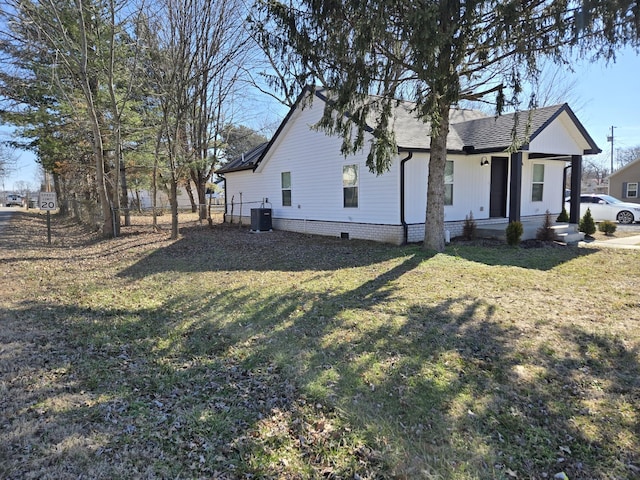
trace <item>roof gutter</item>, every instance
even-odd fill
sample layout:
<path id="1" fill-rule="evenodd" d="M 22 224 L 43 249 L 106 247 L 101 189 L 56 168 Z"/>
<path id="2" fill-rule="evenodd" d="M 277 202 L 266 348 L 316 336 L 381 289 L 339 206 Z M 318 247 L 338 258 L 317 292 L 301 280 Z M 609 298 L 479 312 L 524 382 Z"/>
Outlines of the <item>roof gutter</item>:
<path id="1" fill-rule="evenodd" d="M 224 208 L 223 219 L 223 223 L 226 223 L 227 219 L 227 191 L 227 182 L 225 177 L 224 174 L 218 174 L 224 181 Z"/>
<path id="2" fill-rule="evenodd" d="M 400 165 L 400 220 L 403 227 L 403 244 L 408 244 L 408 226 L 406 222 L 405 215 L 405 163 L 410 160 L 413 156 L 413 152 L 409 150 L 407 157 L 401 160 Z"/>

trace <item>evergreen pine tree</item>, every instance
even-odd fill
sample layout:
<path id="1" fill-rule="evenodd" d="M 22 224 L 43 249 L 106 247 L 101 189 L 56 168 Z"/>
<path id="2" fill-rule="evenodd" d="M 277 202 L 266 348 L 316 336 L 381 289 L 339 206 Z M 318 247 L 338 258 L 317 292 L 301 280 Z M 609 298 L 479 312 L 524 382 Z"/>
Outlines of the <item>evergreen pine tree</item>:
<path id="1" fill-rule="evenodd" d="M 521 238 L 524 231 L 522 223 L 519 221 L 513 221 L 508 224 L 505 231 L 506 238 L 508 245 L 513 246 L 517 246 L 521 242 Z"/>
<path id="2" fill-rule="evenodd" d="M 561 212 L 558 216 L 556 220 L 557 222 L 562 223 L 569 222 L 569 216 L 567 212 L 565 207 L 563 207 Z"/>
<path id="3" fill-rule="evenodd" d="M 477 225 L 473 216 L 472 210 L 469 215 L 465 216 L 465 222 L 463 228 L 463 236 L 466 240 L 470 240 L 474 239 L 476 235 Z"/>
<path id="4" fill-rule="evenodd" d="M 579 231 L 585 233 L 585 235 L 590 236 L 596 232 L 596 226 L 592 216 L 589 207 L 581 219 L 579 223 Z"/>
<path id="5" fill-rule="evenodd" d="M 543 241 L 553 241 L 555 238 L 555 232 L 553 228 L 553 223 L 551 219 L 551 215 L 549 210 L 546 210 L 545 219 L 543 225 L 537 230 L 536 239 Z"/>

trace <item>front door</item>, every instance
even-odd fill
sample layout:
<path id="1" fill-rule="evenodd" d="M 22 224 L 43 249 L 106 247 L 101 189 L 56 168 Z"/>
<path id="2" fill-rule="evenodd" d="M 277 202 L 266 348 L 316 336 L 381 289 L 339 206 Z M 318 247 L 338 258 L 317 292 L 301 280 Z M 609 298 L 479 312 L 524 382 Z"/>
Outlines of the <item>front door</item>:
<path id="1" fill-rule="evenodd" d="M 490 217 L 501 217 L 503 218 L 507 216 L 507 201 L 508 159 L 504 157 L 492 157 L 491 162 L 490 206 Z"/>

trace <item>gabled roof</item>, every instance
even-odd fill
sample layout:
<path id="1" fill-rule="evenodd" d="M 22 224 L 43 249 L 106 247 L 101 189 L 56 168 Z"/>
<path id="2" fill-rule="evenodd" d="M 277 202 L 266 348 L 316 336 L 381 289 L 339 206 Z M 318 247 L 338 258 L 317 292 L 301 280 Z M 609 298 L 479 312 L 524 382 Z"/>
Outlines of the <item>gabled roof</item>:
<path id="1" fill-rule="evenodd" d="M 488 116 L 481 112 L 467 109 L 451 108 L 450 113 L 450 127 L 447 139 L 447 150 L 452 153 L 475 153 L 506 152 L 514 143 L 514 135 L 519 149 L 527 150 L 530 143 L 559 116 L 565 113 L 588 147 L 584 150 L 584 154 L 594 154 L 602 152 L 579 121 L 569 106 L 565 104 L 496 116 Z M 396 135 L 396 143 L 399 151 L 430 151 L 430 124 L 417 119 L 414 112 L 416 106 L 410 102 L 399 102 L 394 109 L 391 123 Z M 270 141 L 255 148 L 242 157 L 233 160 L 216 172 L 222 174 L 231 172 L 257 168 L 305 96 L 310 93 L 324 102 L 330 102 L 325 90 L 315 90 L 308 86 L 302 92 Z M 369 127 L 368 131 L 372 133 L 373 129 Z"/>
<path id="2" fill-rule="evenodd" d="M 573 124 L 589 146 L 583 154 L 595 154 L 601 151 L 579 121 L 569 106 L 565 104 L 539 108 L 532 110 L 512 113 L 499 116 L 466 121 L 452 125 L 469 151 L 473 146 L 473 151 L 480 152 L 487 152 L 504 151 L 512 145 L 515 133 L 516 144 L 520 144 L 519 149 L 526 150 L 531 142 L 561 114 L 566 113 Z M 527 128 L 529 132 L 527 139 Z"/>
<path id="3" fill-rule="evenodd" d="M 292 116 L 303 100 L 305 96 L 315 91 L 310 87 L 305 87 L 296 100 L 274 134 L 270 141 L 260 145 L 244 155 L 231 161 L 226 165 L 214 172 L 220 174 L 251 169 L 255 170 L 262 160 L 271 146 L 278 137 Z M 252 153 L 252 160 L 250 163 L 246 158 Z"/>
<path id="4" fill-rule="evenodd" d="M 614 177 L 618 175 L 619 174 L 623 173 L 628 169 L 639 164 L 640 164 L 640 158 L 637 159 L 632 161 L 628 163 L 616 170 L 607 177 L 608 178 Z"/>

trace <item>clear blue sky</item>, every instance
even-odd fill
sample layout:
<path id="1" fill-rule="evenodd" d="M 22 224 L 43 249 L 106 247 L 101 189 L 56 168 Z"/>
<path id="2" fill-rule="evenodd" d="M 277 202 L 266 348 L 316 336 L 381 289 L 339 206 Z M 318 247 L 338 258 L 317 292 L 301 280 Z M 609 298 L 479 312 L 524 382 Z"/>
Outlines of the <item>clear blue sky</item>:
<path id="1" fill-rule="evenodd" d="M 610 166 L 610 153 L 611 143 L 606 140 L 611 131 L 611 126 L 615 126 L 614 131 L 614 149 L 623 148 L 640 145 L 640 55 L 630 50 L 625 50 L 619 54 L 615 63 L 602 63 L 579 62 L 574 67 L 575 73 L 567 71 L 566 75 L 571 80 L 575 80 L 574 86 L 567 100 L 581 122 L 597 144 L 604 152 L 596 158 L 606 166 Z M 35 188 L 39 187 L 39 169 L 33 158 L 32 154 L 24 152 L 15 152 L 19 156 L 17 167 L 11 175 L 4 180 L 4 189 L 13 190 L 17 181 L 23 181 Z M 0 129 L 0 138 L 6 138 L 6 129 Z M 266 115 L 272 119 L 273 112 L 279 109 L 274 107 Z"/>
<path id="2" fill-rule="evenodd" d="M 596 143 L 604 152 L 597 157 L 610 166 L 611 144 L 606 138 L 611 134 L 611 126 L 615 126 L 614 131 L 614 149 L 640 146 L 640 55 L 630 50 L 626 50 L 619 54 L 615 62 L 607 65 L 603 62 L 595 64 L 584 62 L 578 63 L 575 74 L 569 74 L 570 78 L 575 79 L 575 94 L 576 104 L 575 108 L 571 105 L 577 116 Z"/>

